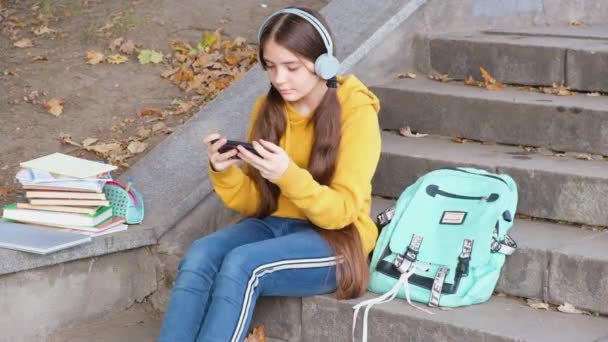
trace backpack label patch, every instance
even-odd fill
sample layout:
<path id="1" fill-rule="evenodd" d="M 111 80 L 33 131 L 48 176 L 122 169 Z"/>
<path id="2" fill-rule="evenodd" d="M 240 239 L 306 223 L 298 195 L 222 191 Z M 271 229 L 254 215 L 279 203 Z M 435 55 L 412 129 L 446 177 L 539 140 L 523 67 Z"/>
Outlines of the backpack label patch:
<path id="1" fill-rule="evenodd" d="M 456 225 L 462 225 L 467 215 L 467 212 L 457 211 L 444 211 L 440 221 L 440 224 Z"/>

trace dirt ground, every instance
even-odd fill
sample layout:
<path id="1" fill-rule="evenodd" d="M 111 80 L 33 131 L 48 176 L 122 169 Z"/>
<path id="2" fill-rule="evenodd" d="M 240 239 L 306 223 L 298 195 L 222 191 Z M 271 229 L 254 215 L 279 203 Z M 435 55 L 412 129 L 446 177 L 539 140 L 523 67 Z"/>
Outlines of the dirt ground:
<path id="1" fill-rule="evenodd" d="M 194 46 L 204 37 L 204 31 L 212 32 L 219 28 L 227 40 L 243 36 L 248 44 L 255 44 L 258 25 L 274 10 L 291 5 L 304 6 L 321 9 L 329 0 L 264 0 L 248 1 L 226 0 L 190 0 L 176 1 L 162 0 L 130 1 L 108 0 L 0 0 L 0 206 L 14 200 L 15 188 L 14 178 L 21 162 L 55 152 L 60 152 L 92 159 L 99 159 L 104 157 L 76 145 L 63 143 L 61 138 L 82 145 L 86 138 L 98 139 L 95 144 L 119 143 L 124 151 L 129 142 L 137 141 L 147 145 L 143 153 L 136 147 L 114 176 L 118 175 L 144 155 L 169 134 L 174 127 L 182 124 L 201 107 L 196 105 L 180 114 L 163 116 L 162 121 L 167 128 L 156 127 L 156 131 L 136 137 L 140 130 L 150 130 L 162 120 L 140 115 L 147 108 L 164 111 L 186 103 L 204 103 L 211 99 L 211 95 L 183 90 L 170 80 L 159 76 L 168 69 L 172 52 L 171 41 L 177 38 Z M 87 63 L 87 50 L 93 50 L 108 56 L 119 52 L 109 50 L 110 43 L 121 37 L 134 42 L 141 49 L 152 49 L 163 53 L 166 58 L 160 64 L 139 64 L 137 52 L 127 56 L 129 60 L 121 64 L 102 63 L 92 65 Z M 63 112 L 58 116 L 52 115 L 43 105 L 53 99 L 63 100 Z M 22 39 L 30 39 L 32 47 L 16 47 L 30 45 Z"/>

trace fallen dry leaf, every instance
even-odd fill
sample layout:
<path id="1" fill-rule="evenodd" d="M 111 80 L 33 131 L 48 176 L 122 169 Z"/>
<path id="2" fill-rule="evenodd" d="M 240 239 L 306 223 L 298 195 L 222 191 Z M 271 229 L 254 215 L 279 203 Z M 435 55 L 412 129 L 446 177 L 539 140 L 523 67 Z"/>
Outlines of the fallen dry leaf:
<path id="1" fill-rule="evenodd" d="M 33 47 L 33 44 L 31 40 L 27 38 L 24 38 L 17 41 L 13 44 L 15 47 L 22 48 L 29 48 Z"/>
<path id="2" fill-rule="evenodd" d="M 414 73 L 408 72 L 406 73 L 402 73 L 397 76 L 400 79 L 408 78 L 410 79 L 414 79 L 418 76 Z"/>
<path id="3" fill-rule="evenodd" d="M 504 88 L 504 85 L 499 82 L 494 78 L 493 78 L 487 70 L 482 67 L 480 67 L 480 71 L 484 80 L 484 85 L 486 89 L 491 90 L 499 90 Z"/>
<path id="4" fill-rule="evenodd" d="M 527 305 L 537 310 L 549 310 L 550 307 L 549 304 L 543 302 L 538 300 L 528 299 L 527 300 Z"/>
<path id="5" fill-rule="evenodd" d="M 582 311 L 575 308 L 572 304 L 565 302 L 564 304 L 559 306 L 557 309 L 559 311 L 564 313 L 575 314 L 589 314 L 586 312 Z"/>
<path id="6" fill-rule="evenodd" d="M 82 147 L 82 145 L 74 141 L 70 135 L 61 133 L 59 138 L 61 142 L 61 143 L 65 144 L 74 145 L 72 146 Z"/>
<path id="7" fill-rule="evenodd" d="M 89 64 L 93 65 L 101 63 L 104 59 L 104 55 L 101 53 L 97 52 L 93 50 L 88 50 L 87 53 L 87 64 Z"/>
<path id="8" fill-rule="evenodd" d="M 137 154 L 141 153 L 145 151 L 148 145 L 148 144 L 144 142 L 134 141 L 130 143 L 129 144 L 127 148 L 128 151 L 133 154 Z"/>
<path id="9" fill-rule="evenodd" d="M 162 117 L 164 116 L 162 111 L 158 109 L 154 108 L 144 108 L 138 113 L 140 117 L 144 117 L 153 116 Z"/>
<path id="10" fill-rule="evenodd" d="M 32 61 L 36 62 L 37 61 L 48 61 L 48 57 L 45 55 L 39 55 L 32 57 Z"/>
<path id="11" fill-rule="evenodd" d="M 420 137 L 424 137 L 428 136 L 428 134 L 414 133 L 413 134 L 409 126 L 407 126 L 399 129 L 400 136 L 401 135 L 405 137 L 413 137 L 417 138 Z"/>
<path id="12" fill-rule="evenodd" d="M 137 48 L 137 44 L 136 44 L 131 40 L 129 40 L 125 42 L 120 46 L 119 51 L 125 54 L 129 55 L 133 54 L 136 48 Z"/>
<path id="13" fill-rule="evenodd" d="M 137 132 L 137 136 L 141 139 L 146 139 L 150 137 L 151 135 L 152 130 L 148 129 L 144 127 L 140 127 Z"/>
<path id="14" fill-rule="evenodd" d="M 576 159 L 585 160 L 593 160 L 592 156 L 589 154 L 585 153 L 581 153 L 576 156 Z"/>
<path id="15" fill-rule="evenodd" d="M 159 122 L 155 124 L 154 124 L 152 128 L 152 130 L 154 133 L 158 133 L 157 132 L 165 129 L 168 128 L 164 122 Z"/>
<path id="16" fill-rule="evenodd" d="M 449 74 L 437 74 L 435 75 L 428 75 L 428 78 L 432 80 L 443 82 L 447 82 L 451 80 L 448 75 Z"/>
<path id="17" fill-rule="evenodd" d="M 580 20 L 571 20 L 569 23 L 570 26 L 579 26 L 583 24 L 584 23 Z"/>
<path id="18" fill-rule="evenodd" d="M 574 92 L 570 91 L 568 87 L 564 86 L 563 82 L 559 87 L 556 83 L 553 83 L 552 87 L 541 87 L 541 91 L 546 94 L 551 94 L 559 96 L 567 96 L 574 95 Z"/>
<path id="19" fill-rule="evenodd" d="M 265 331 L 264 326 L 259 326 L 255 328 L 254 328 L 252 332 L 247 336 L 246 341 L 249 342 L 265 342 L 266 340 L 265 335 Z"/>
<path id="20" fill-rule="evenodd" d="M 51 114 L 57 117 L 61 115 L 63 111 L 64 100 L 62 99 L 57 98 L 53 98 L 49 100 L 44 104 L 45 109 Z"/>
<path id="21" fill-rule="evenodd" d="M 103 155 L 108 155 L 120 152 L 122 148 L 121 144 L 117 143 L 105 143 L 101 144 L 93 145 L 87 147 L 86 149 L 90 151 L 96 152 Z"/>
<path id="22" fill-rule="evenodd" d="M 602 95 L 598 92 L 590 92 L 592 93 L 587 93 L 587 96 L 593 97 L 600 96 Z"/>
<path id="23" fill-rule="evenodd" d="M 38 36 L 46 34 L 54 33 L 58 32 L 56 30 L 48 28 L 48 26 L 44 25 L 33 29 L 32 30 L 33 33 Z"/>
<path id="24" fill-rule="evenodd" d="M 453 137 L 450 139 L 452 142 L 459 143 L 464 143 L 468 141 L 468 139 L 460 137 Z"/>
<path id="25" fill-rule="evenodd" d="M 128 61 L 128 57 L 117 54 L 113 55 L 111 55 L 106 57 L 105 61 L 111 64 L 122 64 Z"/>
<path id="26" fill-rule="evenodd" d="M 235 47 L 239 47 L 244 44 L 245 44 L 246 40 L 244 37 L 238 36 L 234 39 L 233 43 Z"/>
<path id="27" fill-rule="evenodd" d="M 93 144 L 97 142 L 98 140 L 98 139 L 90 137 L 89 137 L 85 139 L 84 139 L 82 143 L 82 144 L 84 147 L 88 147 Z"/>
<path id="28" fill-rule="evenodd" d="M 115 39 L 109 44 L 108 48 L 112 51 L 118 50 L 121 45 L 122 45 L 124 41 L 124 37 L 120 37 Z"/>

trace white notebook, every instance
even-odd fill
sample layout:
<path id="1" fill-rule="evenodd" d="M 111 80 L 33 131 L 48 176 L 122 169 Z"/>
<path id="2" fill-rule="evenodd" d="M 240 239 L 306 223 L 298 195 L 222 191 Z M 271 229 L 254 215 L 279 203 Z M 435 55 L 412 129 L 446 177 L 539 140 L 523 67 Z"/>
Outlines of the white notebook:
<path id="1" fill-rule="evenodd" d="M 77 178 L 86 178 L 93 177 L 117 169 L 117 167 L 112 165 L 71 156 L 60 153 L 55 153 L 38 158 L 28 161 L 20 163 L 21 167 L 35 170 L 46 171 L 55 174 Z"/>
<path id="2" fill-rule="evenodd" d="M 71 247 L 90 242 L 92 241 L 91 236 L 85 234 L 58 229 L 41 227 L 32 225 L 0 221 L 0 247 L 38 254 L 46 254 Z"/>

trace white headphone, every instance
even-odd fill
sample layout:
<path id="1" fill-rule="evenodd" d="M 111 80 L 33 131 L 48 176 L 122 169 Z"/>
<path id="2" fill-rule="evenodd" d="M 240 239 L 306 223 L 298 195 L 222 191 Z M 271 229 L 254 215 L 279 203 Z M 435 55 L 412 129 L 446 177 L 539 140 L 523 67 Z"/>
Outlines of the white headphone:
<path id="1" fill-rule="evenodd" d="M 294 8 L 285 8 L 270 15 L 262 24 L 258 33 L 258 41 L 260 41 L 262 33 L 270 19 L 277 15 L 286 13 L 296 15 L 308 21 L 319 33 L 325 45 L 327 53 L 320 55 L 315 61 L 315 73 L 320 77 L 327 80 L 337 75 L 340 68 L 340 63 L 337 58 L 333 55 L 333 43 L 329 33 L 320 21 L 308 12 Z"/>

